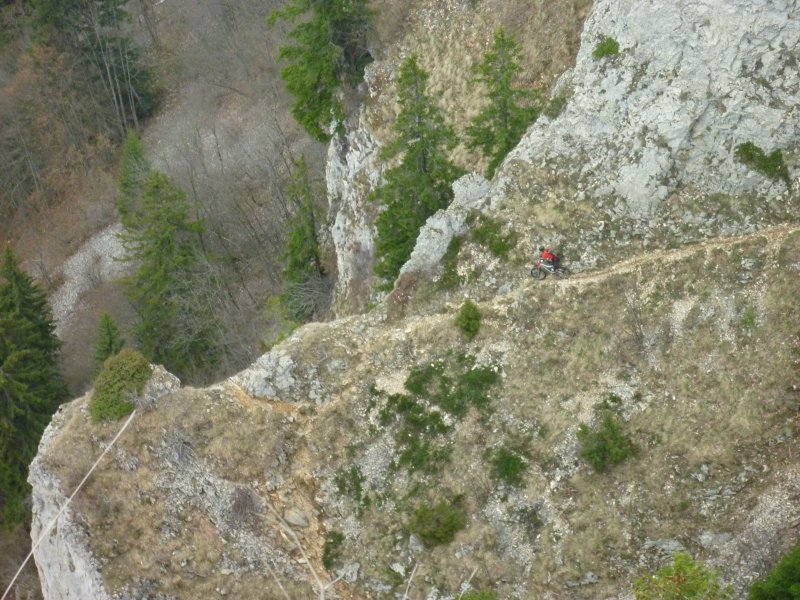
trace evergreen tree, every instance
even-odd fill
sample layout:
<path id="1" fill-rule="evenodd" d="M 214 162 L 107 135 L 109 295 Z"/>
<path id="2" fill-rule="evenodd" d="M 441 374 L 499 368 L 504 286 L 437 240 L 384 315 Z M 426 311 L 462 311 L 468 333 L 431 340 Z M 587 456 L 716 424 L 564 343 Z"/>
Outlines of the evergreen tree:
<path id="1" fill-rule="evenodd" d="M 109 313 L 103 312 L 100 318 L 96 335 L 94 355 L 94 361 L 99 368 L 106 359 L 118 353 L 125 346 L 125 341 L 121 336 L 120 332 Z"/>
<path id="2" fill-rule="evenodd" d="M 18 261 L 11 250 L 7 248 L 0 271 L 3 281 L 0 285 L 0 526 L 8 528 L 24 519 L 23 502 L 28 493 L 27 477 L 28 465 L 36 453 L 40 437 L 55 410 L 67 396 L 67 389 L 57 367 L 57 359 L 60 342 L 54 333 L 55 327 L 45 294 L 19 266 Z"/>
<path id="3" fill-rule="evenodd" d="M 500 28 L 495 34 L 492 46 L 482 63 L 476 67 L 477 78 L 486 88 L 489 104 L 480 111 L 466 131 L 469 148 L 480 148 L 484 156 L 489 159 L 487 176 L 491 178 L 497 168 L 510 150 L 516 146 L 530 124 L 536 120 L 541 108 L 541 97 L 538 91 L 525 90 L 514 87 L 515 80 L 522 69 L 519 63 L 521 56 L 521 48 L 513 37 Z"/>
<path id="4" fill-rule="evenodd" d="M 214 340 L 214 323 L 211 307 L 211 276 L 201 242 L 204 226 L 202 222 L 190 219 L 190 206 L 183 191 L 176 187 L 164 174 L 154 171 L 146 179 L 143 187 L 141 220 L 135 229 L 127 228 L 121 237 L 127 251 L 126 260 L 138 265 L 136 272 L 125 279 L 127 295 L 137 309 L 140 319 L 136 332 L 141 351 L 151 360 L 162 364 L 182 376 L 195 376 L 206 373 L 219 361 L 219 349 Z"/>
<path id="5" fill-rule="evenodd" d="M 141 201 L 144 184 L 151 170 L 150 165 L 144 154 L 144 147 L 136 133 L 131 131 L 127 136 L 122 148 L 120 163 L 120 175 L 116 205 L 122 224 L 128 228 L 136 228 L 142 218 L 141 209 Z"/>
<path id="6" fill-rule="evenodd" d="M 309 179 L 305 160 L 301 159 L 290 183 L 288 191 L 296 212 L 289 221 L 289 232 L 286 249 L 283 256 L 285 267 L 282 273 L 284 288 L 281 298 L 289 317 L 295 321 L 308 321 L 327 299 L 327 287 L 321 262 L 320 248 L 317 233 L 317 194 L 312 183 Z"/>
<path id="7" fill-rule="evenodd" d="M 384 149 L 382 156 L 387 160 L 403 153 L 400 164 L 385 173 L 386 184 L 374 192 L 372 197 L 384 205 L 385 209 L 376 220 L 376 274 L 387 279 L 393 279 L 412 252 L 419 230 L 428 218 L 438 210 L 448 206 L 453 197 L 451 183 L 463 173 L 448 160 L 447 152 L 455 146 L 456 138 L 452 128 L 446 124 L 442 112 L 426 93 L 428 74 L 419 66 L 417 56 L 412 56 L 401 65 L 397 82 L 400 112 L 394 126 L 395 140 Z"/>
<path id="8" fill-rule="evenodd" d="M 287 6 L 270 14 L 268 21 L 271 25 L 279 20 L 300 21 L 288 35 L 294 42 L 280 49 L 279 57 L 289 63 L 280 73 L 288 89 L 296 98 L 292 111 L 296 120 L 311 136 L 320 141 L 327 141 L 330 137 L 327 132 L 332 122 L 341 123 L 344 117 L 342 107 L 336 97 L 336 91 L 342 83 L 352 83 L 361 79 L 364 67 L 372 60 L 366 48 L 366 35 L 371 24 L 373 14 L 368 5 L 368 0 L 292 0 Z"/>

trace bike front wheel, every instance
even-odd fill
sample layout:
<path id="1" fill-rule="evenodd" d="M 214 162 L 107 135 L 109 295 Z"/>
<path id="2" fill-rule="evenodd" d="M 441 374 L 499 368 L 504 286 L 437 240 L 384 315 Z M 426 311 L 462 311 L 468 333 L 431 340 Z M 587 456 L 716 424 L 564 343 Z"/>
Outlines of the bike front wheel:
<path id="1" fill-rule="evenodd" d="M 537 267 L 533 267 L 530 273 L 533 278 L 537 280 L 540 280 L 545 278 L 547 273 L 543 270 Z"/>

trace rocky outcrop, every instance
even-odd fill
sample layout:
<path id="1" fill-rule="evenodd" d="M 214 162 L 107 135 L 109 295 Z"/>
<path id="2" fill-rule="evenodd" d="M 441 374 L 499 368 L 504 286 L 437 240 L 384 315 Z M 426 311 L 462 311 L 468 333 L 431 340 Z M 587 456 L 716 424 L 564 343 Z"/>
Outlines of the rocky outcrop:
<path id="1" fill-rule="evenodd" d="M 561 79 L 555 92 L 568 98 L 566 106 L 557 119 L 541 118 L 508 158 L 548 165 L 579 182 L 588 197 L 595 199 L 611 198 L 619 202 L 617 210 L 637 219 L 649 219 L 674 190 L 690 186 L 708 193 L 778 195 L 786 189 L 782 181 L 772 181 L 735 160 L 734 147 L 750 140 L 767 152 L 780 148 L 791 157 L 800 137 L 800 115 L 796 109 L 800 96 L 797 47 L 800 43 L 800 4 L 793 0 L 714 0 L 663 2 L 652 1 L 631 3 L 621 0 L 599 0 L 586 22 L 575 68 Z M 606 37 L 618 42 L 618 53 L 596 59 L 594 52 Z"/>
<path id="2" fill-rule="evenodd" d="M 89 538 L 92 534 L 80 519 L 76 519 L 74 510 L 69 505 L 61 512 L 73 490 L 56 474 L 52 464 L 47 464 L 45 459 L 61 452 L 56 440 L 70 435 L 70 423 L 76 416 L 75 411 L 77 407 L 85 420 L 88 412 L 87 404 L 90 393 L 76 404 L 65 405 L 56 413 L 42 436 L 37 455 L 30 466 L 28 479 L 32 489 L 32 509 L 31 538 L 34 545 L 33 555 L 39 574 L 44 598 L 48 600 L 88 599 L 99 600 L 112 600 L 101 575 L 102 563 L 91 551 Z M 159 366 L 153 366 L 153 374 L 141 393 L 134 401 L 139 411 L 152 410 L 158 399 L 180 388 L 180 380 Z M 80 472 L 69 484 L 74 487 L 82 481 L 84 472 Z M 81 463 L 88 473 L 91 457 L 85 455 Z M 125 461 L 125 456 L 117 454 L 117 461 Z M 111 438 L 101 444 L 101 451 Z M 61 457 L 69 462 L 70 457 Z"/>
<path id="3" fill-rule="evenodd" d="M 690 242 L 709 236 L 737 234 L 782 221 L 796 209 L 797 195 L 780 179 L 771 179 L 736 159 L 736 146 L 751 141 L 767 153 L 781 149 L 792 177 L 796 169 L 795 149 L 800 139 L 800 79 L 796 49 L 800 43 L 800 21 L 795 16 L 800 7 L 796 1 L 738 0 L 734 3 L 717 0 L 630 3 L 619 0 L 598 0 L 586 20 L 575 67 L 562 76 L 552 94 L 564 107 L 544 113 L 508 157 L 492 183 L 487 208 L 512 223 L 520 239 L 565 245 L 576 268 L 589 268 L 605 262 L 613 247 L 636 240 L 651 246 Z M 335 222 L 340 274 L 338 298 L 353 298 L 350 308 L 364 305 L 366 289 L 355 295 L 348 293 L 371 279 L 373 207 L 367 207 L 356 189 L 350 188 L 349 209 Z M 368 177 L 369 169 L 377 167 L 377 148 L 372 148 L 370 167 L 358 151 L 345 153 L 361 166 L 360 181 L 370 180 L 369 190 L 381 181 L 378 176 Z M 457 206 L 434 217 L 412 264 L 419 262 L 423 248 L 430 248 L 430 233 L 461 210 Z M 607 38 L 618 43 L 618 52 L 598 58 L 594 51 Z M 347 135 L 372 139 L 364 118 Z M 551 215 L 546 207 L 564 202 L 566 218 Z M 546 208 L 531 210 L 531 203 L 542 203 Z M 365 274 L 368 279 L 354 280 L 356 271 Z"/>
<path id="4" fill-rule="evenodd" d="M 72 508 L 36 555 L 49 599 L 72 597 L 129 598 L 283 597 L 320 597 L 319 590 L 332 585 L 338 596 L 358 600 L 402 593 L 407 584 L 414 596 L 452 600 L 466 587 L 498 591 L 498 597 L 625 597 L 635 576 L 663 565 L 680 548 L 718 569 L 742 598 L 751 579 L 763 575 L 792 541 L 791 527 L 800 514 L 790 499 L 800 493 L 796 456 L 795 404 L 789 391 L 793 356 L 773 350 L 788 343 L 786 330 L 795 331 L 800 232 L 795 224 L 751 235 L 640 255 L 609 268 L 556 284 L 532 281 L 478 303 L 483 318 L 478 336 L 468 341 L 453 322 L 457 306 L 434 301 L 430 308 L 394 320 L 383 305 L 365 315 L 301 328 L 244 372 L 210 388 L 173 391 L 139 414 L 75 499 Z M 90 423 L 84 398 L 65 405 L 48 430 L 32 470 L 36 535 L 119 427 Z M 602 474 L 581 459 L 578 424 L 595 425 L 606 412 L 612 412 L 635 447 L 634 456 Z M 423 541 L 415 523 L 421 510 L 445 502 L 464 512 L 463 527 L 450 538 Z M 524 464 L 518 480 L 505 479 L 495 460 L 502 448 Z M 410 454 L 421 441 L 423 453 Z"/>
<path id="5" fill-rule="evenodd" d="M 430 217 L 420 231 L 416 244 L 409 259 L 402 267 L 400 273 L 430 273 L 438 267 L 453 237 L 464 235 L 468 228 L 468 218 L 471 212 L 480 210 L 490 190 L 490 183 L 480 175 L 474 173 L 464 176 L 453 183 L 454 198 L 448 209 L 439 211 Z"/>
<path id="6" fill-rule="evenodd" d="M 43 435 L 37 456 L 30 466 L 29 479 L 32 489 L 32 514 L 31 535 L 34 545 L 41 537 L 41 542 L 34 549 L 34 558 L 39 573 L 44 599 L 51 600 L 91 598 L 101 600 L 110 600 L 101 576 L 99 560 L 90 552 L 87 535 L 69 508 L 62 514 L 48 534 L 45 529 L 56 517 L 66 502 L 68 492 L 62 488 L 61 482 L 55 473 L 43 465 L 41 458 L 51 452 L 52 443 L 61 433 L 66 418 L 63 408 L 53 418 Z"/>
<path id="7" fill-rule="evenodd" d="M 354 123 L 348 123 L 346 134 L 332 138 L 329 148 L 326 169 L 326 181 L 329 205 L 330 235 L 337 257 L 337 282 L 333 294 L 333 310 L 335 314 L 349 314 L 353 308 L 367 305 L 373 278 L 372 269 L 374 257 L 374 231 L 373 222 L 378 206 L 370 206 L 368 194 L 382 183 L 382 164 L 380 158 L 380 145 L 363 122 L 363 109 Z M 369 66 L 364 76 L 368 85 L 373 72 Z"/>

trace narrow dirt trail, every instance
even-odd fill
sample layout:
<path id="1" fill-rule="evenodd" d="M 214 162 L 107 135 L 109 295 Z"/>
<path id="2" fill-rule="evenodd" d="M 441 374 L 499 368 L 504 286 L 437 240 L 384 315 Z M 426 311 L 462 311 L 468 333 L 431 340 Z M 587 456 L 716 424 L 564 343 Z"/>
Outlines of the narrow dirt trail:
<path id="1" fill-rule="evenodd" d="M 713 238 L 674 249 L 658 250 L 644 254 L 637 255 L 598 271 L 591 271 L 574 275 L 568 280 L 558 280 L 552 277 L 548 277 L 547 281 L 556 281 L 564 288 L 575 288 L 606 280 L 616 275 L 631 273 L 647 265 L 658 263 L 674 263 L 685 259 L 701 250 L 718 249 L 726 249 L 740 243 L 751 241 L 762 237 L 767 239 L 767 247 L 773 248 L 780 245 L 790 235 L 800 230 L 800 225 L 794 224 L 784 224 L 763 229 L 753 233 L 744 235 L 731 237 Z"/>

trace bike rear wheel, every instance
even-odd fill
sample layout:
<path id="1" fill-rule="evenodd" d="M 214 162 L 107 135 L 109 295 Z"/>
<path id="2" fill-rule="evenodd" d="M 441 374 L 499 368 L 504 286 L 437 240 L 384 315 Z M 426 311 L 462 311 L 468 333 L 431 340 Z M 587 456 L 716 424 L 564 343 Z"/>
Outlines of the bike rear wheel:
<path id="1" fill-rule="evenodd" d="M 544 279 L 546 276 L 546 272 L 540 268 L 536 267 L 533 267 L 530 273 L 533 278 L 539 280 Z"/>
<path id="2" fill-rule="evenodd" d="M 566 278 L 570 277 L 571 273 L 569 269 L 565 267 L 560 267 L 553 273 L 556 275 L 561 278 Z"/>

